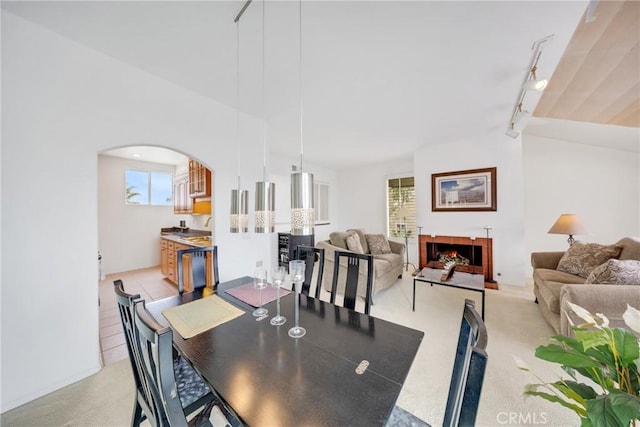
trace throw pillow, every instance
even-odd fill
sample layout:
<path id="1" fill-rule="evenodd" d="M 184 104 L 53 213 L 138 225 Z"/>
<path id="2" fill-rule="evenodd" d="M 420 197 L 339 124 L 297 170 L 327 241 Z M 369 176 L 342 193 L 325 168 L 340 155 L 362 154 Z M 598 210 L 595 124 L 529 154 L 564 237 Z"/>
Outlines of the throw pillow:
<path id="1" fill-rule="evenodd" d="M 364 252 L 358 234 L 355 233 L 347 237 L 346 241 L 348 249 L 353 252 L 359 254 L 363 254 Z"/>
<path id="2" fill-rule="evenodd" d="M 557 270 L 587 278 L 593 269 L 613 258 L 618 258 L 623 247 L 612 245 L 604 245 L 593 243 L 589 243 L 575 242 L 564 254 L 560 260 L 558 265 Z"/>
<path id="3" fill-rule="evenodd" d="M 362 246 L 364 255 L 365 254 L 369 254 L 370 252 L 365 236 L 365 232 L 364 229 L 347 229 L 347 232 L 354 232 L 358 234 L 360 239 L 360 242 Z"/>
<path id="4" fill-rule="evenodd" d="M 633 285 L 640 285 L 640 261 L 636 260 L 625 260 L 611 259 L 603 264 L 593 269 L 584 283 L 591 284 L 610 284 Z"/>
<path id="5" fill-rule="evenodd" d="M 351 232 L 331 232 L 329 236 L 330 243 L 335 246 L 337 246 L 341 248 L 348 249 L 346 239 L 351 235 L 355 233 Z"/>
<path id="6" fill-rule="evenodd" d="M 365 235 L 371 254 L 386 254 L 391 253 L 390 245 L 385 235 L 381 234 L 367 234 Z"/>

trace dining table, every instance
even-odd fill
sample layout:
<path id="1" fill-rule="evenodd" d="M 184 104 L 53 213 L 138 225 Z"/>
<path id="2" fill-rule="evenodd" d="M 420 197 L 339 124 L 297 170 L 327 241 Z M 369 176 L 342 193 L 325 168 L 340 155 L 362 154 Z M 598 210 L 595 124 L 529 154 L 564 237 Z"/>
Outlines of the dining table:
<path id="1" fill-rule="evenodd" d="M 253 283 L 253 278 L 246 276 L 219 284 L 215 292 L 205 288 L 147 303 L 146 307 L 158 322 L 173 329 L 174 346 L 247 426 L 383 426 L 391 414 L 424 336 L 424 332 L 299 294 L 299 325 L 307 330 L 302 338 L 291 338 L 287 332 L 294 324 L 294 307 L 297 294 L 293 292 L 281 297 L 281 314 L 287 318 L 285 325 L 275 326 L 268 321 L 276 312 L 276 301 L 271 301 L 263 306 L 269 310 L 268 316 L 255 317 L 251 314 L 255 307 L 229 294 L 227 290 Z M 234 318 L 186 339 L 181 336 L 162 313 L 169 308 L 192 303 L 214 294 L 243 312 Z"/>

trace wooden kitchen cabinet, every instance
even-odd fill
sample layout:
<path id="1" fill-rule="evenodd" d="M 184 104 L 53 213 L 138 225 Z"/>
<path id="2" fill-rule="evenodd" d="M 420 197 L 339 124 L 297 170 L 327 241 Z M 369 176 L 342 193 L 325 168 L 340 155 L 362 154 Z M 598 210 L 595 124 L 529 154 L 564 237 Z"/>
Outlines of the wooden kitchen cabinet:
<path id="1" fill-rule="evenodd" d="M 190 159 L 188 165 L 188 195 L 192 198 L 202 198 L 211 197 L 211 171 L 204 166 L 204 165 L 193 159 Z"/>
<path id="2" fill-rule="evenodd" d="M 197 246 L 192 246 L 176 242 L 169 239 L 161 238 L 161 270 L 164 276 L 177 286 L 178 282 L 178 265 L 177 252 L 182 249 L 190 249 Z M 184 292 L 191 292 L 193 289 L 191 270 L 191 255 L 185 254 L 182 259 L 183 267 L 183 274 Z M 212 288 L 214 280 L 213 271 L 213 256 L 211 252 L 207 253 L 206 278 L 206 286 Z"/>
<path id="3" fill-rule="evenodd" d="M 175 176 L 173 185 L 174 195 L 174 214 L 189 214 L 193 213 L 193 199 L 189 195 L 189 174 Z"/>

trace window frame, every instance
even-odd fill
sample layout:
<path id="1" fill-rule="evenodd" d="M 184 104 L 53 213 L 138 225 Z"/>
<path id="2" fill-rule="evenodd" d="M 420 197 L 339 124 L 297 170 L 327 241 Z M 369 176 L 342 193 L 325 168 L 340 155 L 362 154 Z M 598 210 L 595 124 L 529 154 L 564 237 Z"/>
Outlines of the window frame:
<path id="1" fill-rule="evenodd" d="M 174 203 L 174 186 L 173 184 L 175 176 L 174 172 L 159 170 L 147 170 L 136 168 L 125 168 L 125 192 L 124 201 L 126 206 L 160 206 L 173 207 Z M 129 186 L 128 173 L 133 172 L 144 174 L 146 175 L 146 199 L 138 203 L 129 202 L 128 197 L 129 188 L 134 186 Z M 154 174 L 161 175 L 165 175 L 169 177 L 169 184 L 170 195 L 169 199 L 166 203 L 160 204 L 152 202 L 153 186 L 153 180 L 152 178 Z"/>
<path id="2" fill-rule="evenodd" d="M 415 190 L 415 175 L 412 173 L 401 173 L 385 177 L 385 191 L 386 213 L 386 230 L 388 238 L 414 238 L 417 236 L 416 217 Z M 402 205 L 395 207 L 396 211 L 392 213 L 392 203 L 397 203 L 396 200 L 392 200 L 390 196 L 391 182 L 395 180 L 399 180 L 397 188 L 402 188 L 402 182 L 409 179 L 413 181 L 413 185 L 408 185 L 404 188 L 412 188 L 411 192 L 406 197 L 409 199 L 404 203 L 410 210 L 412 215 L 407 218 L 406 222 L 399 220 L 395 215 Z M 395 232 L 392 230 L 395 223 Z M 403 226 L 407 233 L 403 232 Z M 399 199 L 401 199 L 401 193 Z"/>

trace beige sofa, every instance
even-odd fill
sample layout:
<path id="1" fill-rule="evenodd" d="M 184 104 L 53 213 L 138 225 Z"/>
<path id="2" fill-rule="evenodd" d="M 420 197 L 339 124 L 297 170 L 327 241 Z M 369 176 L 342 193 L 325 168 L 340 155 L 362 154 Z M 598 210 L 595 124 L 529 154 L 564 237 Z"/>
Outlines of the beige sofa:
<path id="1" fill-rule="evenodd" d="M 637 279 L 640 272 L 632 272 L 621 278 L 626 284 L 618 284 L 615 274 L 610 274 L 614 266 L 621 265 L 636 267 L 640 261 L 640 237 L 624 237 L 614 244 L 621 247 L 619 255 L 593 269 L 588 277 L 557 270 L 565 252 L 535 252 L 531 254 L 531 262 L 533 267 L 534 293 L 543 316 L 556 332 L 565 335 L 572 335 L 571 324 L 583 323 L 571 310 L 568 303 L 577 304 L 593 314 L 602 313 L 611 321 L 610 326 L 625 326 L 622 316 L 628 304 L 640 310 L 640 283 Z M 629 262 L 617 262 L 625 260 L 636 260 Z M 599 284 L 598 279 L 607 281 Z"/>
<path id="2" fill-rule="evenodd" d="M 330 292 L 331 290 L 334 266 L 335 250 L 351 252 L 347 246 L 346 239 L 354 233 L 358 234 L 362 247 L 364 253 L 373 255 L 374 263 L 373 264 L 374 275 L 372 296 L 381 290 L 389 287 L 395 283 L 402 275 L 404 263 L 405 244 L 388 240 L 391 253 L 379 254 L 371 254 L 366 237 L 367 233 L 362 229 L 351 229 L 344 232 L 332 232 L 328 240 L 317 242 L 316 247 L 325 249 L 325 259 L 323 277 L 323 285 L 324 289 Z M 338 282 L 338 294 L 344 293 L 344 280 L 346 269 L 346 260 L 340 267 L 339 279 L 342 283 Z M 361 264 L 360 271 L 360 275 L 366 278 L 366 266 Z M 358 296 L 365 297 L 365 291 L 363 286 L 358 289 Z"/>

